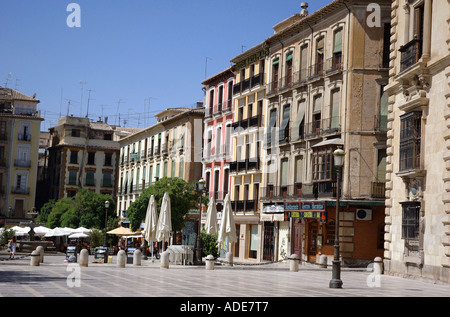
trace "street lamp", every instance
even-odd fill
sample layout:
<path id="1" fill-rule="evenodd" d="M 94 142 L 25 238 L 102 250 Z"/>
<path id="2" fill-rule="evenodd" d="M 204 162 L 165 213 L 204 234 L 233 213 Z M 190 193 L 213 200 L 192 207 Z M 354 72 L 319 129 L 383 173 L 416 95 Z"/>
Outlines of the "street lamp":
<path id="1" fill-rule="evenodd" d="M 345 153 L 340 147 L 333 152 L 334 160 L 334 165 L 337 170 L 337 183 L 336 206 L 336 213 L 335 230 L 334 253 L 334 258 L 332 264 L 332 278 L 329 284 L 329 288 L 342 288 L 343 283 L 340 277 L 341 273 L 341 265 L 339 257 L 339 215 L 340 193 L 341 170 L 344 163 L 344 157 Z"/>
<path id="2" fill-rule="evenodd" d="M 107 224 L 107 217 L 108 211 L 110 204 L 110 203 L 107 199 L 105 202 L 106 213 L 105 211 L 105 228 L 104 243 L 105 248 L 106 246 L 106 240 Z"/>
<path id="3" fill-rule="evenodd" d="M 197 189 L 198 192 L 200 192 L 200 207 L 198 223 L 197 241 L 196 244 L 196 265 L 201 265 L 202 263 L 202 258 L 201 237 L 201 222 L 202 202 L 203 192 L 205 189 L 205 181 L 202 177 L 198 182 Z"/>

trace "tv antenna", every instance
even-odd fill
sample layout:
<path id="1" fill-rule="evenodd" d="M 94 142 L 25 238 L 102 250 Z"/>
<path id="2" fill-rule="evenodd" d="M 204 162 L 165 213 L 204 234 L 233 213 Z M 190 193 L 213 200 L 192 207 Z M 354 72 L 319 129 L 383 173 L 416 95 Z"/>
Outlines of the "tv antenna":
<path id="1" fill-rule="evenodd" d="M 80 114 L 80 118 L 82 114 L 83 95 L 84 85 L 86 85 L 86 81 L 84 81 L 84 82 L 80 80 L 81 88 L 81 99 Z"/>
<path id="2" fill-rule="evenodd" d="M 77 102 L 70 99 L 65 98 L 65 101 L 66 99 L 68 103 L 67 104 L 67 116 L 69 116 L 69 112 L 70 106 L 72 103 L 76 103 Z"/>
<path id="3" fill-rule="evenodd" d="M 117 124 L 117 120 L 119 114 L 119 119 L 120 117 L 119 111 L 120 103 L 124 102 L 123 101 L 123 99 L 119 99 L 117 103 L 116 118 L 116 126 Z M 120 119 L 119 120 L 119 127 L 120 125 Z"/>
<path id="4" fill-rule="evenodd" d="M 87 109 L 86 118 L 88 118 L 89 113 L 89 109 L 90 99 L 91 101 L 90 95 L 91 91 L 92 91 L 96 92 L 93 90 L 89 89 L 88 92 L 88 100 Z M 96 99 L 91 99 L 94 100 Z"/>

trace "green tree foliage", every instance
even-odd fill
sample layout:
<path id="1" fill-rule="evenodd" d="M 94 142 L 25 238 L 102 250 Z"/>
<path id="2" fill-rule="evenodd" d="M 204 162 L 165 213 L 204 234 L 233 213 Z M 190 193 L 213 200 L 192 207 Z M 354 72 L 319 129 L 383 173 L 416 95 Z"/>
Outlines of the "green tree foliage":
<path id="1" fill-rule="evenodd" d="M 108 200 L 110 204 L 108 211 L 108 222 L 108 228 L 112 222 L 112 224 L 117 223 L 118 220 L 115 214 L 115 203 L 110 195 L 94 193 L 86 189 L 80 189 L 76 196 L 63 198 L 57 201 L 50 201 L 44 204 L 36 221 L 45 223 L 47 227 L 51 228 L 60 227 L 70 227 L 75 228 L 81 226 L 88 228 L 95 228 L 104 229 L 105 223 L 105 216 L 106 210 L 105 205 L 105 201 Z"/>
<path id="2" fill-rule="evenodd" d="M 185 216 L 190 209 L 197 209 L 197 202 L 199 198 L 198 194 L 194 191 L 193 185 L 188 183 L 180 178 L 169 178 L 165 177 L 160 179 L 151 186 L 143 191 L 143 192 L 130 206 L 127 211 L 127 216 L 131 223 L 131 229 L 134 231 L 138 229 L 140 225 L 140 223 L 144 221 L 150 197 L 154 195 L 158 214 L 159 216 L 162 200 L 165 192 L 168 192 L 171 201 L 172 227 L 173 231 L 179 231 L 184 227 L 185 221 Z"/>

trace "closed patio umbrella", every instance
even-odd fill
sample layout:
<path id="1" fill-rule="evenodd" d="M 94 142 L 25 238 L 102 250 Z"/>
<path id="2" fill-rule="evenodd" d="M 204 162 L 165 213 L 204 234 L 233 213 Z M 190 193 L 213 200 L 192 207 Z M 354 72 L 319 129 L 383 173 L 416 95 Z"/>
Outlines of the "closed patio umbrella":
<path id="1" fill-rule="evenodd" d="M 151 245 L 151 249 L 152 257 L 153 259 L 153 241 L 156 240 L 156 234 L 158 221 L 158 217 L 156 211 L 156 204 L 155 200 L 154 195 L 151 195 L 147 209 L 143 233 L 144 239 L 150 243 Z"/>
<path id="2" fill-rule="evenodd" d="M 156 239 L 158 242 L 163 241 L 169 241 L 170 233 L 172 231 L 171 210 L 171 205 L 169 193 L 165 192 L 162 202 L 161 207 L 157 228 L 156 235 Z"/>
<path id="3" fill-rule="evenodd" d="M 218 240 L 219 244 L 224 244 L 227 238 L 229 243 L 237 242 L 236 228 L 232 211 L 231 202 L 229 195 L 227 194 L 224 201 L 224 208 L 222 212 L 222 217 L 218 236 Z"/>
<path id="4" fill-rule="evenodd" d="M 210 234 L 214 234 L 218 231 L 217 224 L 217 212 L 216 203 L 214 197 L 211 197 L 211 198 L 208 204 L 206 223 L 206 233 Z"/>

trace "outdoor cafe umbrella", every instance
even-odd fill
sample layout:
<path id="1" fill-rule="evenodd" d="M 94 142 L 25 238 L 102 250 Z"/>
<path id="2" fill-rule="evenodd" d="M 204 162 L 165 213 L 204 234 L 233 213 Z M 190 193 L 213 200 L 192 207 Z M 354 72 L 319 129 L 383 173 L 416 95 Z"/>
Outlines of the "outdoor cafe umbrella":
<path id="1" fill-rule="evenodd" d="M 72 233 L 64 228 L 57 227 L 51 230 L 43 236 L 48 237 L 67 236 Z"/>
<path id="2" fill-rule="evenodd" d="M 25 227 L 15 226 L 10 229 L 13 230 L 15 236 L 22 236 L 27 235 L 31 228 L 29 227 Z"/>
<path id="3" fill-rule="evenodd" d="M 222 217 L 218 237 L 218 243 L 225 243 L 227 237 L 229 243 L 235 242 L 237 241 L 236 230 L 234 219 L 232 212 L 231 201 L 229 195 L 227 194 L 224 201 L 224 208 L 222 213 Z"/>
<path id="4" fill-rule="evenodd" d="M 153 245 L 152 241 L 156 240 L 156 233 L 157 229 L 158 219 L 156 211 L 156 204 L 154 196 L 155 195 L 151 195 L 148 205 L 146 214 L 144 227 L 143 234 L 145 240 L 147 241 L 151 244 L 151 248 L 152 258 L 153 256 Z"/>
<path id="5" fill-rule="evenodd" d="M 79 227 L 73 230 L 74 233 L 82 233 L 87 234 L 91 232 L 91 230 L 84 227 Z"/>
<path id="6" fill-rule="evenodd" d="M 119 236 L 131 236 L 139 234 L 132 231 L 128 228 L 126 228 L 121 226 L 119 227 L 107 232 L 109 234 L 113 234 Z"/>
<path id="7" fill-rule="evenodd" d="M 217 232 L 217 212 L 216 203 L 214 197 L 211 197 L 208 206 L 206 218 L 206 233 L 209 234 L 213 234 Z"/>
<path id="8" fill-rule="evenodd" d="M 51 231 L 51 229 L 44 226 L 39 226 L 32 229 L 34 230 L 34 234 L 38 236 L 42 236 Z"/>
<path id="9" fill-rule="evenodd" d="M 158 242 L 163 241 L 169 241 L 170 233 L 172 231 L 171 212 L 171 204 L 169 195 L 166 191 L 165 193 L 162 202 L 157 228 L 156 235 L 156 239 Z"/>
<path id="10" fill-rule="evenodd" d="M 72 233 L 69 237 L 71 239 L 85 238 L 89 237 L 89 235 L 85 233 L 81 232 L 76 232 Z"/>

